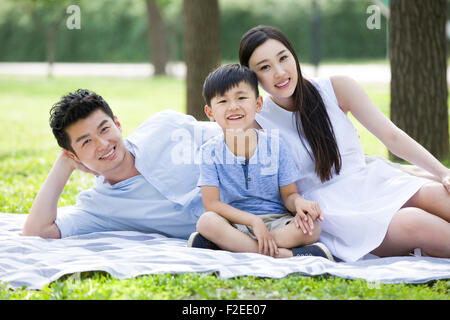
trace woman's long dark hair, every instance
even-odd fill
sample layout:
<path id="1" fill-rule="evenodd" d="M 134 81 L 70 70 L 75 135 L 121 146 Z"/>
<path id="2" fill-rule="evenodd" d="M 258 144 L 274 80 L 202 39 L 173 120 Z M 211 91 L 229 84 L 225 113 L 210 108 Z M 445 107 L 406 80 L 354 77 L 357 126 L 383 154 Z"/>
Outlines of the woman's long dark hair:
<path id="1" fill-rule="evenodd" d="M 315 171 L 323 183 L 332 177 L 332 169 L 334 166 L 336 174 L 339 174 L 342 165 L 341 156 L 337 144 L 332 124 L 329 117 L 322 99 L 319 93 L 312 83 L 302 77 L 299 61 L 295 51 L 291 43 L 283 33 L 277 29 L 269 26 L 258 26 L 248 31 L 241 39 L 239 51 L 240 64 L 248 67 L 249 60 L 255 49 L 269 39 L 273 39 L 282 43 L 291 53 L 295 59 L 298 76 L 298 80 L 296 88 L 293 95 L 295 112 L 294 110 L 297 129 L 301 141 L 304 145 L 302 137 L 304 136 L 310 145 L 313 156 L 305 146 L 305 148 L 310 156 L 315 162 Z"/>

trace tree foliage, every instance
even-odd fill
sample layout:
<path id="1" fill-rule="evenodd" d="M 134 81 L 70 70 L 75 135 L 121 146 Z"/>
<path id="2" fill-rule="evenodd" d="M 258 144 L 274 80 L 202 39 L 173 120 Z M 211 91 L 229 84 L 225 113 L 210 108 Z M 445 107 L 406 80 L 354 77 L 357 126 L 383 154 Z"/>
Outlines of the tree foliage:
<path id="1" fill-rule="evenodd" d="M 128 0 L 94 0 L 80 3 L 82 21 L 81 30 L 69 30 L 63 26 L 57 33 L 55 57 L 56 61 L 91 62 L 148 62 L 147 19 L 145 1 Z M 220 0 L 222 57 L 224 61 L 237 60 L 237 50 L 240 39 L 247 30 L 259 24 L 272 25 L 281 29 L 292 41 L 302 61 L 309 63 L 312 59 L 311 30 L 312 8 L 310 0 L 287 0 L 283 1 L 271 0 Z M 366 26 L 367 7 L 372 4 L 370 0 L 319 0 L 321 19 L 321 51 L 323 60 L 385 58 L 387 42 L 386 30 L 386 20 L 382 18 L 381 30 L 368 30 Z M 5 0 L 0 3 L 0 61 L 45 61 L 45 41 L 17 1 Z M 156 0 L 165 24 L 165 34 L 169 60 L 183 61 L 183 45 L 182 0 Z M 42 0 L 50 2 L 58 0 Z"/>

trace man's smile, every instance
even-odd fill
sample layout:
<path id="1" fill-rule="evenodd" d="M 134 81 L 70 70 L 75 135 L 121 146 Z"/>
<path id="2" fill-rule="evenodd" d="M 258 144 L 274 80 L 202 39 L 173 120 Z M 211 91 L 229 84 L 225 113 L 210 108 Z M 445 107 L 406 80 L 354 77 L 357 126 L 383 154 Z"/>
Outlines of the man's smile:
<path id="1" fill-rule="evenodd" d="M 114 146 L 110 151 L 99 158 L 99 160 L 112 160 L 115 156 L 116 152 L 115 154 L 116 147 Z"/>

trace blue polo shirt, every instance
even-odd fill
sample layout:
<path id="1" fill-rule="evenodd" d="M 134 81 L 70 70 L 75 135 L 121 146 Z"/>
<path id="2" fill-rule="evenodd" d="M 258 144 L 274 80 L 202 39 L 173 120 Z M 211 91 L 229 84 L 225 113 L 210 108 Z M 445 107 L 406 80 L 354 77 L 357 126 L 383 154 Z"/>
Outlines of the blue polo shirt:
<path id="1" fill-rule="evenodd" d="M 270 213 L 274 214 L 287 212 L 281 197 L 279 187 L 293 183 L 300 179 L 300 172 L 293 160 L 285 144 L 279 135 L 278 130 L 267 131 L 257 130 L 258 136 L 257 148 L 251 158 L 247 160 L 243 157 L 237 157 L 230 151 L 225 142 L 223 133 L 205 143 L 202 147 L 202 162 L 200 166 L 200 175 L 197 186 L 215 186 L 219 188 L 221 201 L 241 210 L 257 215 Z"/>

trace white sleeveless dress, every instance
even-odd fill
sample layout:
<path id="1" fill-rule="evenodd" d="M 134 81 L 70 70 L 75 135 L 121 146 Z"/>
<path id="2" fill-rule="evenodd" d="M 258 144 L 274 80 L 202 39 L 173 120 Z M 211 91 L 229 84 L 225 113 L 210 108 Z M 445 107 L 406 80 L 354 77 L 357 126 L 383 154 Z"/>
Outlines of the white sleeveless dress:
<path id="1" fill-rule="evenodd" d="M 322 232 L 319 240 L 329 248 L 333 255 L 345 261 L 355 261 L 362 258 L 380 245 L 386 234 L 388 226 L 394 214 L 425 184 L 431 180 L 411 176 L 387 164 L 381 160 L 376 160 L 366 165 L 363 150 L 356 130 L 350 120 L 339 107 L 331 82 L 329 78 L 309 79 L 318 90 L 325 105 L 333 127 L 342 160 L 342 167 L 339 175 L 333 174 L 332 178 L 325 183 L 321 182 L 314 169 L 314 163 L 301 142 L 296 128 L 294 114 L 276 105 L 269 97 L 265 98 L 262 110 L 256 116 L 256 120 L 263 129 L 279 129 L 280 136 L 284 138 L 301 173 L 301 178 L 297 183 L 298 192 L 306 199 L 318 202 L 325 218 L 321 224 Z M 308 143 L 304 140 L 305 145 L 310 148 Z"/>

